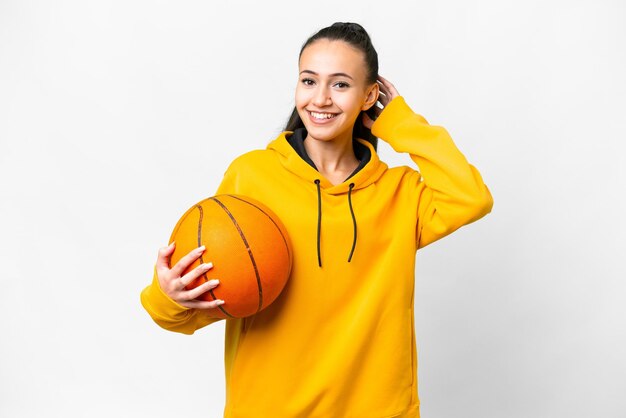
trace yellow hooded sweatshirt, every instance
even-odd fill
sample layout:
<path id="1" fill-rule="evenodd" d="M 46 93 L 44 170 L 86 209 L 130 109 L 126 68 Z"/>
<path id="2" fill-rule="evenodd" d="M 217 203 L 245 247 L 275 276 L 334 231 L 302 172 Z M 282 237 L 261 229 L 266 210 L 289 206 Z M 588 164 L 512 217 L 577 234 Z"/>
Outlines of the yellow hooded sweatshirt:
<path id="1" fill-rule="evenodd" d="M 341 184 L 333 185 L 301 157 L 287 141 L 292 132 L 283 132 L 264 150 L 252 151 L 237 158 L 228 169 L 217 194 L 245 194 L 266 204 L 285 224 L 293 246 L 293 269 L 288 283 L 276 301 L 261 312 L 243 319 L 226 319 L 225 353 L 226 395 L 224 418 L 419 418 L 416 348 L 414 328 L 414 282 L 416 250 L 487 214 L 492 208 L 492 198 L 479 173 L 458 150 L 444 128 L 431 125 L 409 108 L 402 97 L 396 97 L 385 108 L 373 126 L 372 133 L 390 144 L 396 151 L 409 153 L 421 172 L 409 167 L 388 168 L 368 142 L 360 141 L 371 153 L 368 163 Z M 153 282 L 142 292 L 141 301 L 155 322 L 165 329 L 188 334 L 215 321 L 203 311 L 184 308 L 169 298 L 161 289 L 155 274 Z"/>

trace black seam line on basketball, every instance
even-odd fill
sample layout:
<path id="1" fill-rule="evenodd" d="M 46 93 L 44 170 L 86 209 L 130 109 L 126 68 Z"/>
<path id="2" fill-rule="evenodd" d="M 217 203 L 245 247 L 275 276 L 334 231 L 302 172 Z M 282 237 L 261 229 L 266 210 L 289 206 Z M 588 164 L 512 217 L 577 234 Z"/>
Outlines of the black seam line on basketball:
<path id="1" fill-rule="evenodd" d="M 203 210 L 201 205 L 197 205 L 196 208 L 198 209 L 199 213 L 199 217 L 197 235 L 197 247 L 200 247 L 202 244 L 202 232 L 201 234 L 202 229 L 203 215 Z M 203 257 L 202 253 L 199 258 L 200 262 L 204 263 Z M 206 274 L 206 273 L 201 276 L 205 279 L 205 283 L 207 281 Z"/>
<path id="2" fill-rule="evenodd" d="M 215 201 L 227 214 L 240 234 L 240 236 L 244 243 L 253 266 L 257 282 L 259 298 L 259 302 L 257 312 L 261 311 L 263 300 L 263 291 L 259 273 L 258 268 L 251 249 L 245 236 L 241 228 L 232 214 L 228 209 L 221 201 L 214 197 L 210 199 Z"/>
<path id="3" fill-rule="evenodd" d="M 256 208 L 269 218 L 269 219 L 276 227 L 282 238 L 284 242 L 287 253 L 289 257 L 290 262 L 291 264 L 292 258 L 287 241 L 286 237 L 282 233 L 281 229 L 272 217 L 261 208 L 254 204 L 238 197 L 233 195 L 227 195 L 233 198 L 241 201 L 250 205 L 251 205 Z"/>
<path id="4" fill-rule="evenodd" d="M 201 205 L 197 205 L 200 215 L 198 223 L 198 231 L 197 235 L 198 243 L 199 248 L 202 244 L 202 235 L 201 230 L 202 232 L 203 210 Z M 234 319 L 234 316 L 228 313 L 223 307 L 218 305 L 217 307 L 226 315 Z M 205 283 L 208 282 L 207 273 L 208 272 L 204 272 L 201 277 L 203 278 Z M 217 299 L 212 289 L 208 291 L 214 300 Z M 201 263 L 204 264 L 203 255 L 201 254 L 199 258 Z"/>

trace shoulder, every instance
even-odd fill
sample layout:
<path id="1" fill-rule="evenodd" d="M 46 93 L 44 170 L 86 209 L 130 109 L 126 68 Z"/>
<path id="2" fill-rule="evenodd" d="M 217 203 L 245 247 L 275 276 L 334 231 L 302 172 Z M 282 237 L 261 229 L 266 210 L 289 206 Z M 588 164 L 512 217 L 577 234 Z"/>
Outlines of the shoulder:
<path id="1" fill-rule="evenodd" d="M 281 132 L 277 138 L 269 142 L 265 149 L 258 149 L 247 152 L 234 159 L 231 163 L 227 171 L 237 170 L 250 171 L 259 171 L 280 163 L 280 157 L 289 155 L 294 152 L 290 144 L 288 143 L 286 135 L 292 132 Z"/>
<path id="2" fill-rule="evenodd" d="M 264 150 L 253 150 L 245 153 L 235 158 L 230 164 L 226 172 L 236 171 L 238 172 L 245 171 L 252 171 L 269 163 L 276 160 L 275 153 L 270 150 L 266 149 Z"/>
<path id="3" fill-rule="evenodd" d="M 273 168 L 271 161 L 276 159 L 272 152 L 268 150 L 254 150 L 245 153 L 235 158 L 230 164 L 225 172 L 221 183 L 216 194 L 236 194 L 238 193 L 245 194 L 248 189 L 266 177 L 267 170 Z"/>
<path id="4" fill-rule="evenodd" d="M 398 186 L 407 185 L 411 187 L 418 183 L 422 181 L 422 177 L 419 171 L 409 166 L 404 165 L 400 166 L 391 167 L 386 170 L 384 178 Z"/>

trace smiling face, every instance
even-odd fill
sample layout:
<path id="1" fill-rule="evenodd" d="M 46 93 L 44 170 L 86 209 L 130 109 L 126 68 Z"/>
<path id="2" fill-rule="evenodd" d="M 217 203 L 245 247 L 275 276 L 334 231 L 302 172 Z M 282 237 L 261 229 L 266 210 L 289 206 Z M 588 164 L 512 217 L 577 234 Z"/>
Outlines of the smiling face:
<path id="1" fill-rule="evenodd" d="M 376 102 L 378 95 L 378 83 L 368 84 L 366 80 L 365 60 L 362 52 L 343 41 L 336 40 L 320 39 L 306 47 L 302 52 L 299 63 L 299 79 L 295 95 L 295 106 L 307 130 L 309 138 L 322 141 L 351 141 L 354 124 L 361 111 L 369 109 Z"/>

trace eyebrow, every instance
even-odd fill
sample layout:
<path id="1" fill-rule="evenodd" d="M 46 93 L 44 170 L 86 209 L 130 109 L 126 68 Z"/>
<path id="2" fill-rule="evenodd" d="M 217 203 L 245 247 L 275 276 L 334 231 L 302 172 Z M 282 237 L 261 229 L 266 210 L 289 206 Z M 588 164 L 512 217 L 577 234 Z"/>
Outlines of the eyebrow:
<path id="1" fill-rule="evenodd" d="M 330 74 L 330 77 L 334 77 L 341 76 L 346 77 L 352 80 L 354 80 L 351 76 L 345 73 L 339 72 L 340 73 L 336 73 Z M 305 73 L 307 73 L 318 76 L 319 74 L 313 71 L 309 70 L 304 70 L 300 72 L 300 74 Z"/>

